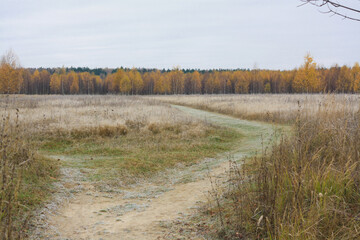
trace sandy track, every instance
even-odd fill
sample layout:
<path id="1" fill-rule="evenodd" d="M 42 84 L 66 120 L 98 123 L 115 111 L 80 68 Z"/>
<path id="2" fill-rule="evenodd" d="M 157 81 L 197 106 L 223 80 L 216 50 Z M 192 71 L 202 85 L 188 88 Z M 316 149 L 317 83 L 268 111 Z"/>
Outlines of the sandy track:
<path id="1" fill-rule="evenodd" d="M 226 156 L 207 160 L 179 173 L 168 173 L 174 175 L 173 179 L 168 177 L 162 181 L 157 181 L 150 183 L 143 183 L 117 193 L 98 192 L 90 183 L 80 182 L 82 190 L 75 194 L 73 199 L 60 207 L 56 213 L 50 215 L 47 220 L 47 228 L 41 235 L 40 239 L 159 239 L 166 234 L 167 229 L 162 226 L 162 222 L 171 221 L 192 213 L 194 208 L 199 202 L 206 201 L 207 194 L 212 188 L 207 174 L 217 177 L 223 175 L 228 164 Z M 243 141 L 236 152 L 232 153 L 233 158 L 239 158 L 259 150 L 265 135 L 269 135 L 273 129 L 271 125 L 241 120 L 222 115 L 180 106 L 172 106 L 197 117 L 204 119 L 210 123 L 230 127 L 244 135 Z M 191 182 L 184 183 L 183 179 L 191 174 Z M 149 194 L 149 189 L 153 189 Z"/>

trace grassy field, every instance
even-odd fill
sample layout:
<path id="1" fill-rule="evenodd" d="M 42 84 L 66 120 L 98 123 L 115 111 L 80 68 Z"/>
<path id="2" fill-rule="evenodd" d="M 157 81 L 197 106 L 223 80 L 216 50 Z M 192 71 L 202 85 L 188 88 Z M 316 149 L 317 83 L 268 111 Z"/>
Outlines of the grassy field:
<path id="1" fill-rule="evenodd" d="M 12 96 L 0 98 L 2 122 L 1 127 L 1 193 L 3 213 L 0 218 L 2 239 L 6 239 L 23 228 L 34 210 L 50 197 L 53 190 L 52 183 L 61 178 L 59 168 L 73 169 L 80 172 L 84 179 L 100 189 L 105 185 L 114 189 L 123 187 L 169 168 L 182 168 L 195 164 L 201 159 L 234 149 L 241 141 L 241 135 L 232 129 L 212 125 L 205 120 L 196 119 L 173 107 L 169 103 L 183 105 L 251 120 L 280 123 L 292 126 L 291 134 L 280 135 L 270 148 L 264 147 L 262 154 L 244 162 L 233 162 L 227 182 L 215 190 L 210 208 L 206 208 L 201 218 L 208 224 L 207 236 L 219 239 L 359 239 L 360 194 L 358 190 L 360 185 L 359 149 L 360 140 L 359 95 L 233 95 L 195 96 Z"/>
<path id="2" fill-rule="evenodd" d="M 289 124 L 294 123 L 300 110 L 302 111 L 302 117 L 308 118 L 312 116 L 316 116 L 317 112 L 324 107 L 330 107 L 330 111 L 341 113 L 346 109 L 354 112 L 359 110 L 359 95 L 343 94 L 334 95 L 318 94 L 269 94 L 221 95 L 182 95 L 154 96 L 149 98 L 171 103 L 188 106 L 204 110 L 221 113 L 248 120 L 255 120 L 285 124 Z"/>
<path id="3" fill-rule="evenodd" d="M 179 168 L 189 166 L 206 157 L 212 157 L 219 153 L 231 150 L 241 138 L 240 134 L 225 128 L 214 126 L 203 121 L 197 120 L 166 104 L 138 97 L 122 96 L 12 96 L 0 98 L 0 102 L 3 119 L 3 130 L 8 132 L 3 135 L 9 136 L 9 142 L 3 139 L 1 147 L 3 152 L 8 152 L 9 158 L 8 167 L 2 167 L 2 179 L 10 171 L 14 171 L 10 181 L 13 185 L 0 193 L 12 200 L 7 204 L 3 204 L 1 209 L 8 209 L 8 213 L 1 219 L 4 237 L 13 233 L 19 233 L 33 209 L 37 207 L 50 196 L 52 190 L 51 183 L 59 179 L 59 168 L 77 169 L 89 181 L 100 188 L 105 185 L 117 188 L 133 183 L 138 179 L 150 177 L 162 170 L 175 167 Z M 20 154 L 24 154 L 23 159 L 24 164 L 16 159 Z M 5 186 L 10 184 L 3 180 L 1 184 Z M 15 226 L 11 231 L 10 225 Z"/>

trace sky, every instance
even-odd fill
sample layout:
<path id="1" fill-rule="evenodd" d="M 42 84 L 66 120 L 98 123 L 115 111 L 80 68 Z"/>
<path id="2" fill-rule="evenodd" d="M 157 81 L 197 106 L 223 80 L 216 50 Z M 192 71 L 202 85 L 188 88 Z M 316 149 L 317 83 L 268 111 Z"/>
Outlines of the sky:
<path id="1" fill-rule="evenodd" d="M 182 68 L 213 69 L 259 68 L 264 69 L 292 69 L 301 65 L 309 52 L 320 66 L 329 67 L 335 64 L 352 66 L 356 62 L 360 62 L 360 22 L 345 20 L 340 17 L 321 13 L 316 7 L 308 5 L 299 7 L 301 0 L 142 0 L 30 0 L 0 0 L 0 55 L 11 49 L 17 54 L 23 67 L 106 67 L 113 68 L 120 67 L 171 68 L 178 66 Z"/>

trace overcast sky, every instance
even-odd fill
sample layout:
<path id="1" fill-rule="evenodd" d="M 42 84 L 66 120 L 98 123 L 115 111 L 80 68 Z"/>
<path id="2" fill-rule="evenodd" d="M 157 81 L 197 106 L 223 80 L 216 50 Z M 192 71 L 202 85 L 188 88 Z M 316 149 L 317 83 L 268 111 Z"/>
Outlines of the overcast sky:
<path id="1" fill-rule="evenodd" d="M 318 9 L 311 6 L 298 7 L 300 0 L 144 0 L 103 0 L 99 1 L 85 0 L 31 0 L 0 0 L 0 55 L 10 48 L 15 51 L 24 67 L 48 67 L 71 66 L 104 67 L 127 67 L 170 68 L 174 67 L 207 69 L 212 68 L 253 68 L 255 64 L 260 68 L 275 69 L 291 69 L 302 64 L 304 55 L 309 51 L 319 64 L 328 67 L 336 63 L 351 65 L 360 60 L 360 23 L 320 13 Z"/>

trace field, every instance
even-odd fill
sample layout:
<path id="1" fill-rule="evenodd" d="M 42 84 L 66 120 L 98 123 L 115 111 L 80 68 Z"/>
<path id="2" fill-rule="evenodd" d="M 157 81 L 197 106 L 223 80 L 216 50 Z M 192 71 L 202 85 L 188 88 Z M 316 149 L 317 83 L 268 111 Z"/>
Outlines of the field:
<path id="1" fill-rule="evenodd" d="M 22 138 L 27 147 L 26 151 L 36 153 L 36 157 L 29 162 L 25 172 L 40 164 L 37 168 L 43 169 L 47 162 L 41 163 L 39 159 L 48 158 L 53 168 L 51 174 L 45 171 L 45 186 L 37 192 L 32 189 L 38 187 L 38 181 L 28 182 L 26 177 L 22 179 L 22 186 L 26 186 L 25 190 L 8 189 L 19 193 L 20 199 L 12 199 L 35 208 L 47 197 L 51 182 L 66 178 L 63 187 L 75 192 L 79 182 L 87 182 L 97 189 L 116 192 L 119 188 L 148 179 L 162 170 L 173 168 L 181 169 L 207 157 L 212 157 L 221 152 L 229 151 L 240 138 L 240 134 L 235 134 L 228 129 L 215 126 L 182 113 L 168 105 L 138 97 L 102 96 L 5 96 L 1 99 L 2 110 L 1 114 L 4 118 L 4 124 L 8 124 L 14 138 Z M 20 177 L 14 174 L 14 181 Z M 22 208 L 19 212 L 26 210 Z"/>
<path id="2" fill-rule="evenodd" d="M 3 239 L 19 236 L 34 239 L 89 239 L 96 235 L 105 239 L 171 239 L 185 238 L 194 239 L 261 239 L 265 238 L 286 239 L 355 239 L 359 237 L 359 165 L 358 155 L 359 135 L 359 95 L 309 95 L 241 95 L 107 96 L 29 96 L 18 95 L 2 96 L 0 100 L 2 121 L 2 141 L 1 196 L 6 200 L 1 206 L 5 214 L 0 219 Z"/>
<path id="3" fill-rule="evenodd" d="M 293 123 L 298 115 L 299 111 L 302 111 L 302 117 L 308 117 L 315 116 L 319 109 L 328 108 L 335 113 L 346 111 L 355 112 L 359 110 L 359 95 L 341 94 L 333 94 L 329 95 L 325 94 L 262 94 L 240 95 L 215 95 L 180 95 L 158 96 L 152 98 L 174 104 L 179 104 L 196 108 L 220 113 L 244 119 L 287 124 Z"/>

